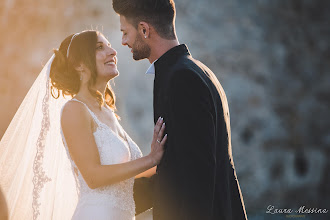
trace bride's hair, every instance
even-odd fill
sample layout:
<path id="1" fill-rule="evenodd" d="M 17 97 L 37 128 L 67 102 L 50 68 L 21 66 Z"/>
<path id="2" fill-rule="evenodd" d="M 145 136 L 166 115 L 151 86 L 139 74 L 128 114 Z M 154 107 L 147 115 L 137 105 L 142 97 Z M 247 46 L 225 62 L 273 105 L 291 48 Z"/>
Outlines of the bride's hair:
<path id="1" fill-rule="evenodd" d="M 52 96 L 56 99 L 62 94 L 64 96 L 70 96 L 72 97 L 78 93 L 80 89 L 80 76 L 75 67 L 78 67 L 82 62 L 91 72 L 91 76 L 88 82 L 88 88 L 90 92 L 97 100 L 101 108 L 105 102 L 111 109 L 116 110 L 115 101 L 115 95 L 109 83 L 107 84 L 105 92 L 105 101 L 101 93 L 101 92 L 92 88 L 96 81 L 97 76 L 96 61 L 96 52 L 97 36 L 103 34 L 97 31 L 90 30 L 79 33 L 75 36 L 71 35 L 64 39 L 58 49 L 54 49 L 55 56 L 50 69 L 51 91 Z M 66 52 L 69 46 L 69 53 Z"/>

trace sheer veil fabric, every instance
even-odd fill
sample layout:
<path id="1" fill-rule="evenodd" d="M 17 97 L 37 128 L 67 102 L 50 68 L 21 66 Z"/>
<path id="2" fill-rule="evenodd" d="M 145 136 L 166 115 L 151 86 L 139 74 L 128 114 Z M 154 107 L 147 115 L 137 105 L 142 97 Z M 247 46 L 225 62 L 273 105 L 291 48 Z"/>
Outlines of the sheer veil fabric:
<path id="1" fill-rule="evenodd" d="M 63 143 L 60 131 L 60 121 L 61 109 L 67 100 L 62 97 L 55 99 L 51 96 L 50 89 L 50 80 L 49 76 L 51 64 L 54 58 L 54 54 L 44 67 L 27 94 L 6 131 L 0 143 L 0 185 L 5 195 L 9 210 L 9 219 L 14 220 L 28 219 L 55 220 L 59 219 L 63 220 L 70 219 L 76 207 L 78 198 L 78 188 L 74 173 L 72 169 L 68 155 Z"/>

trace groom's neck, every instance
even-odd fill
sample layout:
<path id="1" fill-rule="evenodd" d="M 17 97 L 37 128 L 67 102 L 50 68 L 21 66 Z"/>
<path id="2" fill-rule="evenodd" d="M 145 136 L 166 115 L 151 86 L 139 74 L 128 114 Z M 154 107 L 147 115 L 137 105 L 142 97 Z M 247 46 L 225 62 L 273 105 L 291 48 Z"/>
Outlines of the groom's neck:
<path id="1" fill-rule="evenodd" d="M 179 45 L 179 42 L 177 38 L 173 40 L 168 40 L 158 37 L 160 38 L 154 41 L 149 45 L 151 49 L 151 53 L 149 58 L 148 59 L 150 63 L 152 63 L 156 60 L 160 58 L 166 52 L 174 47 Z"/>

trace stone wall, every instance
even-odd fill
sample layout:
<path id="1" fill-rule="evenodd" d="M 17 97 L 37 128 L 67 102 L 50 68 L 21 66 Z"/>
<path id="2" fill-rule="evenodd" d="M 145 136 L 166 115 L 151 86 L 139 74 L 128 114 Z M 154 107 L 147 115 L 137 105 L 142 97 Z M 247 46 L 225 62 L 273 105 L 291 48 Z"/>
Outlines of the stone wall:
<path id="1" fill-rule="evenodd" d="M 253 219 L 258 219 L 265 212 L 268 205 L 274 205 L 280 208 L 298 208 L 303 205 L 309 207 L 330 208 L 330 161 L 330 120 L 328 114 L 330 105 L 329 42 L 330 36 L 329 13 L 330 5 L 327 1 L 295 0 L 264 1 L 256 0 L 251 1 L 237 0 L 229 1 L 209 0 L 205 1 L 189 0 L 177 0 L 177 31 L 180 42 L 187 44 L 194 57 L 202 61 L 214 71 L 225 89 L 230 107 L 234 159 L 248 214 Z M 27 0 L 23 1 L 5 0 L 0 3 L 0 26 L 3 31 L 0 37 L 0 55 L 1 59 L 0 74 L 0 137 L 2 135 L 28 89 L 46 61 L 51 55 L 51 49 L 59 46 L 66 35 L 93 27 L 103 31 L 118 52 L 120 76 L 115 81 L 114 89 L 118 98 L 118 112 L 122 119 L 123 126 L 142 149 L 144 153 L 148 153 L 153 128 L 152 115 L 152 89 L 153 77 L 143 74 L 150 64 L 146 61 L 136 62 L 132 60 L 130 50 L 120 45 L 121 35 L 119 28 L 119 17 L 112 11 L 111 0 L 90 1 L 84 0 L 73 0 L 41 1 Z"/>

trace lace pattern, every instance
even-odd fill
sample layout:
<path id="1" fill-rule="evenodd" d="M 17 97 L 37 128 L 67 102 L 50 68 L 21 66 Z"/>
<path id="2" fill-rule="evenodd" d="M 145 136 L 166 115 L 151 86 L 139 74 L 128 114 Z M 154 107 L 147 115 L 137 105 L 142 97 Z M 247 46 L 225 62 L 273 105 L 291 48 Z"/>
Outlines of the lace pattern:
<path id="1" fill-rule="evenodd" d="M 43 119 L 42 120 L 42 125 L 36 145 L 37 145 L 37 153 L 36 153 L 33 165 L 33 200 L 32 204 L 33 212 L 33 220 L 37 219 L 40 213 L 39 208 L 41 204 L 37 201 L 39 200 L 41 191 L 45 184 L 46 183 L 52 179 L 48 177 L 47 178 L 45 171 L 44 171 L 42 166 L 43 162 L 45 145 L 45 138 L 49 130 L 50 123 L 49 120 L 49 101 L 48 103 L 49 97 L 49 85 L 48 87 L 49 82 L 49 78 L 47 79 L 46 88 L 46 93 L 43 99 L 42 106 Z"/>
<path id="2" fill-rule="evenodd" d="M 0 184 L 5 194 L 8 210 L 8 217 L 12 220 L 32 219 L 36 220 L 59 219 L 70 219 L 78 201 L 77 188 L 71 170 L 70 161 L 66 154 L 60 133 L 60 110 L 68 100 L 61 96 L 57 99 L 53 99 L 50 92 L 51 88 L 49 75 L 51 66 L 55 56 L 53 54 L 41 71 L 26 95 L 0 141 Z"/>
<path id="3" fill-rule="evenodd" d="M 125 133 L 126 142 L 111 130 L 107 125 L 100 121 L 94 113 L 90 110 L 86 104 L 76 99 L 71 100 L 82 103 L 87 109 L 95 122 L 97 126 L 93 134 L 99 152 L 101 164 L 106 165 L 122 163 L 137 159 L 141 157 L 142 153 L 136 143 L 130 139 L 126 132 Z M 84 180 L 79 170 L 76 174 L 79 187 L 79 199 L 78 206 L 82 204 L 87 205 L 89 204 L 94 205 L 102 205 L 115 207 L 130 212 L 134 218 L 135 212 L 135 205 L 133 197 L 133 193 L 134 177 L 117 183 L 95 189 L 90 189 Z M 69 155 L 73 168 L 77 167 Z M 67 152 L 69 154 L 67 146 L 64 139 Z"/>

